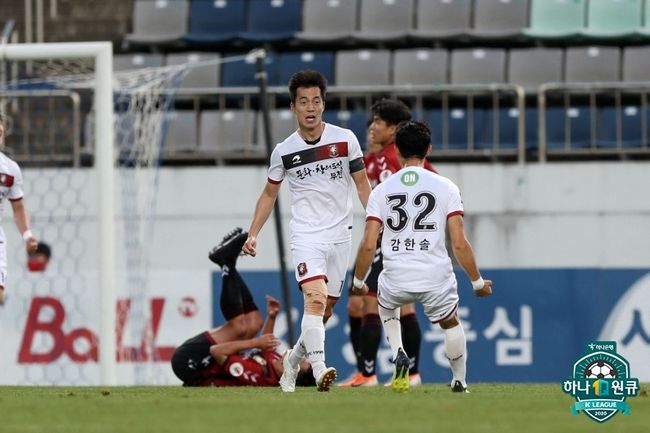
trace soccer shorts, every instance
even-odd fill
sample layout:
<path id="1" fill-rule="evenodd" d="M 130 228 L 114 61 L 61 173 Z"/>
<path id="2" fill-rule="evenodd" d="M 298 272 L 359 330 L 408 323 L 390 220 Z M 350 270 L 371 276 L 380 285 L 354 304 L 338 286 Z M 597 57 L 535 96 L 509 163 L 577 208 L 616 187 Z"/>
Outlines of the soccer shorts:
<path id="1" fill-rule="evenodd" d="M 387 309 L 394 309 L 417 301 L 423 305 L 425 314 L 432 323 L 437 323 L 452 317 L 458 307 L 459 299 L 457 291 L 457 284 L 455 278 L 442 290 L 434 290 L 422 292 L 412 291 L 408 291 L 408 283 L 402 288 L 388 287 L 380 276 L 378 284 L 378 304 Z"/>
<path id="2" fill-rule="evenodd" d="M 176 349 L 172 357 L 171 363 L 174 374 L 183 382 L 185 386 L 201 386 L 205 378 L 222 372 L 225 376 L 226 374 L 210 354 L 210 347 L 217 343 L 207 331 L 193 337 L 186 341 Z"/>
<path id="3" fill-rule="evenodd" d="M 299 286 L 306 282 L 318 279 L 325 279 L 328 291 L 328 297 L 333 298 L 339 298 L 344 284 L 351 250 L 351 242 L 347 242 L 332 244 L 312 244 L 292 245 L 292 252 L 295 275 L 298 282 Z"/>

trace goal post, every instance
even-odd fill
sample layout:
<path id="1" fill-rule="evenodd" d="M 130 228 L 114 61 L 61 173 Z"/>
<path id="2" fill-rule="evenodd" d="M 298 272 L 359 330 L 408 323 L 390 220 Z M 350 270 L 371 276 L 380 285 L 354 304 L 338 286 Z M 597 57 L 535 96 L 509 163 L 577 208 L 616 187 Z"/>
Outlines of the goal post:
<path id="1" fill-rule="evenodd" d="M 116 385 L 116 346 L 115 323 L 116 319 L 115 268 L 115 236 L 115 190 L 113 98 L 112 76 L 113 50 L 111 42 L 72 42 L 68 43 L 52 43 L 0 45 L 0 61 L 17 61 L 88 58 L 95 61 L 94 91 L 95 97 L 94 105 L 96 118 L 95 149 L 95 167 L 97 175 L 97 199 L 99 222 L 98 226 L 99 254 L 98 272 L 100 292 L 100 310 L 99 357 L 101 384 L 107 386 Z"/>

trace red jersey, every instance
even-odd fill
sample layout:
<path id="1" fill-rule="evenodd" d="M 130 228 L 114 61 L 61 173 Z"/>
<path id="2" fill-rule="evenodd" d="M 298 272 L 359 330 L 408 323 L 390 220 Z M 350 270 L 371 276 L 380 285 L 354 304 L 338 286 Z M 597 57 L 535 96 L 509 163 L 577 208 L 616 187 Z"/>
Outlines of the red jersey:
<path id="1" fill-rule="evenodd" d="M 395 143 L 390 143 L 380 150 L 380 151 L 373 154 L 368 154 L 364 160 L 366 167 L 367 175 L 373 189 L 377 185 L 402 168 Z M 438 171 L 426 160 L 424 162 L 424 168 L 435 173 Z"/>
<path id="2" fill-rule="evenodd" d="M 202 385 L 219 387 L 228 386 L 278 386 L 279 382 L 279 377 L 272 365 L 273 361 L 280 360 L 282 356 L 273 350 L 263 351 L 256 350 L 245 354 L 239 353 L 228 357 L 225 364 L 222 367 L 215 363 L 210 369 L 209 374 L 205 374 L 205 378 Z"/>

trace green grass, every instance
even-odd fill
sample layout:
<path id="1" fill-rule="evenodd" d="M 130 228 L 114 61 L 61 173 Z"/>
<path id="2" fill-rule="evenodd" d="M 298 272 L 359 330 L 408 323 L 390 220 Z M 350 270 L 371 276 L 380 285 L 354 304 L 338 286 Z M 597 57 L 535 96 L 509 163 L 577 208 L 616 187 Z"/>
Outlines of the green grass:
<path id="1" fill-rule="evenodd" d="M 419 432 L 484 432 L 488 433 L 583 432 L 650 432 L 650 401 L 647 384 L 643 384 L 641 395 L 627 400 L 632 409 L 631 416 L 619 414 L 604 424 L 598 424 L 584 415 L 572 416 L 569 407 L 575 401 L 562 392 L 559 384 L 476 384 L 471 386 L 471 394 L 462 395 L 452 394 L 445 385 L 430 385 L 414 388 L 407 394 L 397 394 L 383 387 L 347 389 L 336 388 L 328 393 L 318 393 L 314 388 L 300 388 L 293 394 L 282 394 L 279 389 L 245 388 L 118 387 L 114 388 L 82 387 L 0 387 L 0 433 L 46 432 L 51 433 L 138 432 L 173 433 L 209 432 L 240 433 L 272 433 Z"/>

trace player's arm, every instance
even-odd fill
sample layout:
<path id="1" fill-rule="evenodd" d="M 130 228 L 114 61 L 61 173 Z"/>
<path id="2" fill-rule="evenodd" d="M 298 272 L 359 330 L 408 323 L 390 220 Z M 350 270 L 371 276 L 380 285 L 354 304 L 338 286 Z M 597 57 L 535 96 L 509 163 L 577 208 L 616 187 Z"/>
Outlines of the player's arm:
<path id="1" fill-rule="evenodd" d="M 464 221 L 462 215 L 453 215 L 448 219 L 447 224 L 452 245 L 454 255 L 459 263 L 471 280 L 474 288 L 474 292 L 478 297 L 489 296 L 492 292 L 492 280 L 483 280 L 476 262 L 472 247 L 466 236 L 464 228 Z"/>
<path id="2" fill-rule="evenodd" d="M 272 334 L 265 334 L 251 339 L 233 341 L 221 343 L 211 346 L 210 353 L 219 365 L 224 365 L 226 362 L 228 357 L 244 350 L 252 349 L 269 350 L 278 346 L 281 342 Z"/>
<path id="3" fill-rule="evenodd" d="M 364 208 L 366 208 L 371 189 L 370 183 L 368 179 L 366 171 L 362 167 L 362 169 L 355 171 L 351 173 L 356 186 L 360 202 L 361 202 Z"/>
<path id="4" fill-rule="evenodd" d="M 254 256 L 256 255 L 256 238 L 264 224 L 268 219 L 273 209 L 281 184 L 269 181 L 268 181 L 263 190 L 256 204 L 254 215 L 248 233 L 248 238 L 243 247 L 243 251 L 247 254 Z"/>
<path id="5" fill-rule="evenodd" d="M 365 226 L 364 235 L 357 254 L 352 290 L 355 295 L 364 295 L 368 292 L 368 288 L 364 281 L 374 257 L 377 241 L 382 225 L 377 219 L 372 218 L 367 220 Z"/>
<path id="6" fill-rule="evenodd" d="M 22 235 L 25 242 L 27 253 L 33 253 L 37 247 L 37 241 L 29 229 L 29 219 L 25 207 L 23 198 L 15 200 L 10 200 L 12 207 L 14 219 L 17 229 Z"/>
<path id="7" fill-rule="evenodd" d="M 281 307 L 280 302 L 274 298 L 269 295 L 266 296 L 267 308 L 267 314 L 262 330 L 262 335 L 267 334 L 273 334 L 274 327 L 276 319 Z"/>

